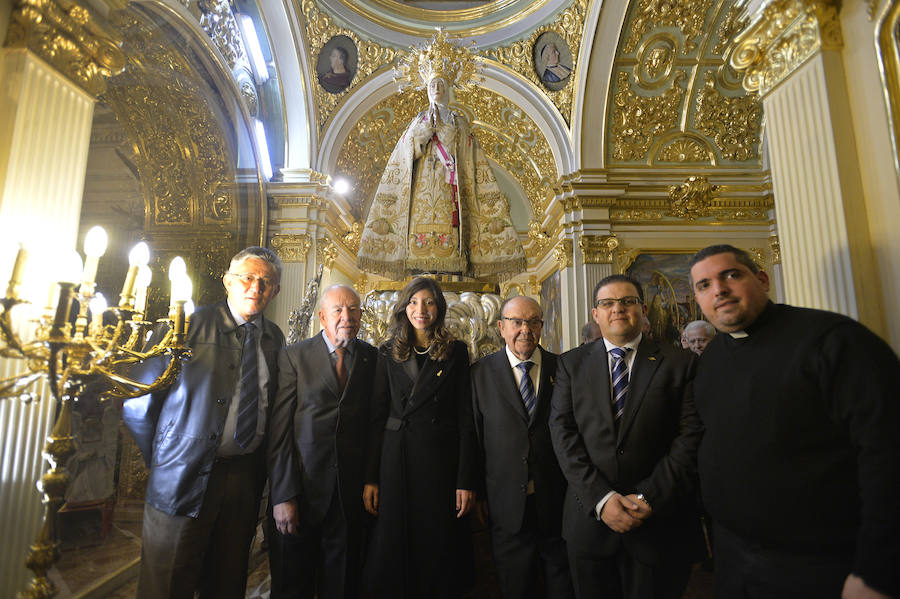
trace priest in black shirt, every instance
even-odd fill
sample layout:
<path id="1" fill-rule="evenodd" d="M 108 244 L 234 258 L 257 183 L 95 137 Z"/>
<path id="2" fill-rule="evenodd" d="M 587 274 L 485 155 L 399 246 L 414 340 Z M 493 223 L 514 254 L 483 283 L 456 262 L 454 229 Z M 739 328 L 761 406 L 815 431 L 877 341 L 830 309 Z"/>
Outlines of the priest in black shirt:
<path id="1" fill-rule="evenodd" d="M 704 505 L 715 521 L 716 596 L 729 599 L 782 597 L 803 598 L 900 597 L 900 363 L 889 345 L 856 321 L 834 313 L 775 304 L 768 300 L 769 280 L 745 252 L 726 244 L 701 249 L 691 260 L 691 279 L 696 299 L 708 320 L 721 332 L 704 350 L 695 381 L 696 406 L 706 429 L 697 457 Z"/>

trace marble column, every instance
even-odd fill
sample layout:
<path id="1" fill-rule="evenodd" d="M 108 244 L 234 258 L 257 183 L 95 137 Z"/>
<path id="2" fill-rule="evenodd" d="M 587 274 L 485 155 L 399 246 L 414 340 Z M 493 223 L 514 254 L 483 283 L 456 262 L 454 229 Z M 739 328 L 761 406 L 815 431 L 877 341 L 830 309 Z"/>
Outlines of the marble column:
<path id="1" fill-rule="evenodd" d="M 841 53 L 842 45 L 837 3 L 819 0 L 774 0 L 766 5 L 747 29 L 739 34 L 732 64 L 744 73 L 744 88 L 761 93 L 763 99 L 779 234 L 781 267 L 784 283 L 784 300 L 792 304 L 835 311 L 854 317 L 877 332 L 884 334 L 884 314 L 871 245 Z"/>

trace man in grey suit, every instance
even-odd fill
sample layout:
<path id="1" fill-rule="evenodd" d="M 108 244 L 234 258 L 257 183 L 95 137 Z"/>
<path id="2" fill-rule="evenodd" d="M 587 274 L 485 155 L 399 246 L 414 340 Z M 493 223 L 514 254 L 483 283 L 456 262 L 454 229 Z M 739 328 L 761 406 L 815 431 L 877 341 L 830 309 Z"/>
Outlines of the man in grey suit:
<path id="1" fill-rule="evenodd" d="M 167 389 L 124 402 L 123 418 L 142 452 L 149 469 L 143 524 L 141 566 L 137 595 L 140 599 L 178 597 L 223 598 L 244 598 L 250 548 L 257 524 L 259 505 L 265 481 L 265 434 L 278 378 L 277 355 L 285 340 L 279 328 L 261 314 L 269 302 L 278 292 L 282 266 L 279 258 L 269 248 L 249 247 L 236 254 L 223 278 L 228 301 L 200 308 L 192 315 L 185 343 L 193 352 L 175 383 Z M 151 380 L 166 367 L 165 359 L 153 359 L 142 365 L 143 378 Z"/>
<path id="2" fill-rule="evenodd" d="M 502 307 L 498 326 L 505 343 L 503 349 L 478 361 L 472 368 L 473 405 L 477 436 L 484 456 L 485 490 L 490 516 L 494 559 L 503 598 L 569 598 L 574 596 L 564 542 L 560 533 L 563 501 L 566 485 L 554 453 L 547 424 L 556 366 L 556 355 L 538 347 L 543 321 L 540 305 L 530 297 L 518 296 L 506 301 Z"/>
<path id="3" fill-rule="evenodd" d="M 283 349 L 279 356 L 279 389 L 273 412 L 269 449 L 270 484 L 273 520 L 270 524 L 270 563 L 272 577 L 272 598 L 313 598 L 324 599 L 357 598 L 363 546 L 364 513 L 363 498 L 365 454 L 377 349 L 357 338 L 361 316 L 360 298 L 352 288 L 337 284 L 325 290 L 320 303 L 319 315 L 322 333 Z"/>
<path id="4" fill-rule="evenodd" d="M 592 313 L 604 337 L 565 353 L 559 358 L 549 423 L 553 444 L 568 485 L 562 524 L 578 598 L 679 599 L 687 583 L 692 559 L 698 557 L 703 545 L 695 503 L 696 454 L 702 430 L 693 402 L 691 387 L 696 358 L 692 353 L 663 346 L 642 336 L 642 318 L 647 311 L 640 283 L 624 275 L 612 275 L 600 281 L 594 291 L 595 307 Z"/>

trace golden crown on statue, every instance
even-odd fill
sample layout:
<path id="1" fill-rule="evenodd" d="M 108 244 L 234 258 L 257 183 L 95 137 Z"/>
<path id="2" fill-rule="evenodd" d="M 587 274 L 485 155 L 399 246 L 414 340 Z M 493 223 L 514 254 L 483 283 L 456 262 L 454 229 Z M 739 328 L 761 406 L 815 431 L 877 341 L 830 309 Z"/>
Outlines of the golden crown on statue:
<path id="1" fill-rule="evenodd" d="M 477 84 L 483 81 L 480 75 L 481 66 L 474 52 L 475 46 L 473 41 L 469 48 L 455 43 L 458 39 L 450 37 L 439 27 L 436 33 L 428 44 L 422 47 L 410 47 L 410 53 L 401 53 L 399 65 L 394 69 L 394 80 L 400 83 L 400 90 L 410 87 L 417 90 L 424 89 L 433 78 L 440 77 L 446 80 L 451 88 L 470 90 Z"/>

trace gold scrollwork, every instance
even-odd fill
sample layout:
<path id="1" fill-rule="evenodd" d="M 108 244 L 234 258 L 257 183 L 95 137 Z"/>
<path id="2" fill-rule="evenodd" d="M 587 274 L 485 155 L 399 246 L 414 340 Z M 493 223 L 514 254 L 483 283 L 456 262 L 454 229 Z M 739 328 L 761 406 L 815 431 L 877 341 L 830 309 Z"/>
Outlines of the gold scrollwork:
<path id="1" fill-rule="evenodd" d="M 671 27 L 677 27 L 685 37 L 685 46 L 683 51 L 686 55 L 698 47 L 698 38 L 703 34 L 706 16 L 714 0 L 639 0 L 636 7 L 632 12 L 632 20 L 630 30 L 630 35 L 623 47 L 623 53 L 630 53 L 634 51 L 642 37 L 652 28 Z"/>
<path id="2" fill-rule="evenodd" d="M 354 221 L 350 230 L 343 234 L 341 238 L 344 245 L 350 252 L 351 254 L 355 255 L 358 253 L 364 224 L 359 221 Z"/>
<path id="3" fill-rule="evenodd" d="M 575 0 L 559 14 L 553 22 L 537 29 L 526 39 L 518 41 L 507 46 L 501 46 L 486 50 L 486 55 L 513 70 L 527 79 L 547 94 L 566 122 L 570 124 L 571 114 L 575 99 L 574 81 L 557 91 L 550 90 L 543 86 L 535 70 L 533 55 L 534 44 L 543 33 L 554 30 L 567 42 L 573 58 L 573 70 L 579 59 L 578 51 L 581 47 L 587 4 L 587 0 Z"/>
<path id="4" fill-rule="evenodd" d="M 136 150 L 133 156 L 142 185 L 150 226 L 195 225 L 234 225 L 235 177 L 228 136 L 221 130 L 214 108 L 209 105 L 203 77 L 187 60 L 158 27 L 138 20 L 133 14 L 120 11 L 116 16 L 117 25 L 123 34 L 128 67 L 123 73 L 110 80 L 108 88 L 101 98 L 113 110 Z"/>
<path id="5" fill-rule="evenodd" d="M 612 150 L 613 158 L 618 161 L 637 161 L 643 159 L 654 139 L 677 126 L 685 90 L 679 83 L 686 77 L 684 71 L 677 71 L 668 90 L 657 96 L 649 96 L 639 95 L 631 89 L 628 72 L 619 71 L 616 76 L 616 92 L 614 96 L 612 135 Z"/>
<path id="6" fill-rule="evenodd" d="M 302 0 L 302 9 L 308 41 L 308 55 L 310 64 L 315 65 L 319 53 L 328 40 L 337 35 L 346 36 L 353 41 L 358 51 L 357 70 L 349 86 L 339 94 L 333 94 L 326 91 L 318 83 L 312 86 L 315 100 L 318 126 L 322 131 L 341 100 L 357 88 L 365 79 L 375 72 L 383 69 L 395 60 L 397 49 L 385 47 L 361 37 L 354 31 L 336 26 L 328 15 L 321 11 L 316 0 Z"/>
<path id="7" fill-rule="evenodd" d="M 839 49 L 843 44 L 836 0 L 775 0 L 765 7 L 762 18 L 741 33 L 737 39 L 737 45 L 731 57 L 731 64 L 735 70 L 744 73 L 743 85 L 746 90 L 752 92 L 757 91 L 764 96 L 821 49 Z"/>
<path id="8" fill-rule="evenodd" d="M 776 264 L 781 264 L 780 243 L 777 235 L 773 235 L 768 238 L 770 253 L 771 251 L 773 265 Z"/>
<path id="9" fill-rule="evenodd" d="M 670 207 L 670 213 L 677 218 L 682 218 L 692 221 L 699 217 L 708 216 L 710 206 L 714 197 L 719 192 L 719 186 L 710 184 L 707 178 L 702 176 L 691 176 L 680 185 L 673 185 L 669 187 Z"/>
<path id="10" fill-rule="evenodd" d="M 536 276 L 529 276 L 527 285 L 528 295 L 535 297 L 539 297 L 541 289 L 541 284 L 538 280 Z"/>
<path id="11" fill-rule="evenodd" d="M 715 219 L 722 221 L 764 221 L 768 220 L 768 213 L 764 210 L 740 209 L 736 209 L 734 210 L 726 210 L 716 211 L 714 215 Z"/>
<path id="12" fill-rule="evenodd" d="M 320 238 L 316 240 L 316 263 L 324 265 L 327 269 L 332 269 L 337 258 L 338 250 L 337 246 L 330 238 Z"/>
<path id="13" fill-rule="evenodd" d="M 579 247 L 583 254 L 585 264 L 613 264 L 615 251 L 619 245 L 619 241 L 615 235 L 604 235 L 602 236 L 581 236 L 579 239 Z"/>
<path id="14" fill-rule="evenodd" d="M 106 92 L 107 79 L 123 71 L 126 62 L 124 53 L 121 48 L 122 38 L 118 32 L 84 4 L 60 0 L 45 0 L 40 2 L 17 0 L 12 12 L 6 40 L 6 46 L 28 48 L 90 94 L 96 96 Z"/>
<path id="15" fill-rule="evenodd" d="M 722 55 L 726 50 L 732 41 L 736 34 L 745 28 L 749 21 L 746 17 L 741 17 L 744 7 L 741 3 L 735 2 L 731 7 L 727 15 L 721 22 L 717 30 L 717 35 L 718 39 L 712 51 L 718 55 Z"/>
<path id="16" fill-rule="evenodd" d="M 635 74 L 640 85 L 648 89 L 654 89 L 663 85 L 670 75 L 674 66 L 677 53 L 677 39 L 669 33 L 663 32 L 650 38 L 640 45 L 637 55 L 637 65 L 635 69 Z"/>
<path id="17" fill-rule="evenodd" d="M 748 252 L 756 265 L 762 270 L 766 270 L 765 251 L 763 248 L 748 248 Z"/>
<path id="18" fill-rule="evenodd" d="M 689 136 L 684 136 L 677 138 L 670 142 L 662 144 L 661 148 L 657 155 L 655 162 L 662 163 L 704 163 L 714 165 L 716 164 L 715 155 L 712 150 L 706 147 L 704 142 Z"/>
<path id="19" fill-rule="evenodd" d="M 574 245 L 572 240 L 568 238 L 561 239 L 554 248 L 554 254 L 560 270 L 573 266 Z"/>
<path id="20" fill-rule="evenodd" d="M 276 253 L 284 262 L 303 263 L 306 261 L 309 249 L 312 245 L 312 238 L 306 234 L 277 234 L 272 237 L 271 246 Z"/>
<path id="21" fill-rule="evenodd" d="M 615 272 L 621 274 L 625 273 L 635 261 L 642 251 L 637 248 L 621 248 L 618 252 L 615 267 Z"/>
<path id="22" fill-rule="evenodd" d="M 234 69 L 239 63 L 249 69 L 249 62 L 243 44 L 242 36 L 231 8 L 231 2 L 227 0 L 198 0 L 197 5 L 201 12 L 199 22 L 201 27 L 207 34 L 219 51 L 228 65 L 229 69 Z"/>
<path id="23" fill-rule="evenodd" d="M 539 222 L 532 220 L 529 224 L 529 229 L 528 236 L 532 241 L 530 248 L 532 256 L 537 257 L 541 256 L 546 252 L 549 247 L 551 242 L 551 238 L 549 234 L 542 230 Z"/>
<path id="24" fill-rule="evenodd" d="M 746 95 L 738 97 L 726 97 L 715 87 L 715 77 L 713 71 L 706 71 L 703 89 L 696 98 L 697 110 L 694 117 L 697 129 L 713 139 L 724 159 L 732 161 L 744 161 L 756 159 L 760 142 L 760 132 L 762 120 L 762 105 L 759 97 L 755 95 Z"/>

